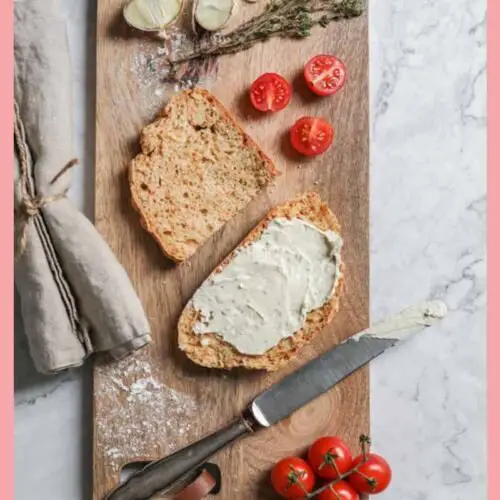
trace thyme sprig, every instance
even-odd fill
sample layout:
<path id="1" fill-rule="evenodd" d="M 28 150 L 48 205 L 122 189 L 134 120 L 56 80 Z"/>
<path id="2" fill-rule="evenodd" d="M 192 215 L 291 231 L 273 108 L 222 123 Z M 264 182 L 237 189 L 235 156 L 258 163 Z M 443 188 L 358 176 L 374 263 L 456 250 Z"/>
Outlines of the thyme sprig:
<path id="1" fill-rule="evenodd" d="M 325 27 L 332 22 L 361 15 L 364 9 L 364 0 L 270 0 L 262 13 L 252 18 L 225 35 L 215 34 L 204 38 L 194 46 L 170 55 L 169 60 L 172 64 L 179 64 L 195 59 L 240 52 L 248 49 L 257 43 L 264 42 L 274 37 L 291 38 L 303 38 L 308 37 L 315 26 Z"/>

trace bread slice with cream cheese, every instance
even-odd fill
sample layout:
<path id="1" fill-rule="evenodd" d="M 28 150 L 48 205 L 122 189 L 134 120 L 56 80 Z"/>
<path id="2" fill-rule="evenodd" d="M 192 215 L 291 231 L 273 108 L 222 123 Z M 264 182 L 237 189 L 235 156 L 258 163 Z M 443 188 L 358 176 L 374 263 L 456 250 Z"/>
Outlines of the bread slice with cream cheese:
<path id="1" fill-rule="evenodd" d="M 307 344 L 323 329 L 330 323 L 339 308 L 339 299 L 343 289 L 343 264 L 338 262 L 339 271 L 333 292 L 320 307 L 310 311 L 305 317 L 300 329 L 291 335 L 280 340 L 263 354 L 251 355 L 240 352 L 217 333 L 197 333 L 197 326 L 201 318 L 201 312 L 193 307 L 192 299 L 185 308 L 178 322 L 178 345 L 188 358 L 200 365 L 211 368 L 228 369 L 239 367 L 250 369 L 273 371 L 278 370 L 297 354 L 301 347 Z M 307 193 L 299 198 L 287 202 L 272 209 L 267 215 L 246 237 L 240 244 L 214 271 L 208 279 L 223 271 L 235 258 L 239 251 L 257 242 L 271 221 L 284 218 L 289 219 L 298 218 L 322 231 L 332 231 L 340 236 L 340 226 L 337 218 L 316 193 Z"/>

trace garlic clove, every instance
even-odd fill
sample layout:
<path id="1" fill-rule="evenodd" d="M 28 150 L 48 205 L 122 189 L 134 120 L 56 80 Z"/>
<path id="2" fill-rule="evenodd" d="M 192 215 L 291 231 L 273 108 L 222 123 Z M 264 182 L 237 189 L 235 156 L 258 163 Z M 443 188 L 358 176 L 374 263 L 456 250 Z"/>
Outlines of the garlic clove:
<path id="1" fill-rule="evenodd" d="M 160 31 L 177 19 L 182 7 L 182 0 L 132 0 L 123 8 L 123 14 L 126 21 L 130 26 L 143 31 Z"/>
<path id="2" fill-rule="evenodd" d="M 227 23 L 232 15 L 235 4 L 235 0 L 197 0 L 194 7 L 194 17 L 197 23 L 203 28 L 208 31 L 216 31 L 224 27 Z"/>

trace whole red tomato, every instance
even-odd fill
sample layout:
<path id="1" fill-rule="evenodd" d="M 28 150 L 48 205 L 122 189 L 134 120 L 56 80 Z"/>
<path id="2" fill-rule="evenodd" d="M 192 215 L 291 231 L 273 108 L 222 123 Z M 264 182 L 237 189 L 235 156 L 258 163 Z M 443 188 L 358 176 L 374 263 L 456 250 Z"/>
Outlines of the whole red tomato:
<path id="1" fill-rule="evenodd" d="M 359 496 L 357 492 L 347 482 L 343 481 L 339 481 L 339 482 L 331 486 L 327 489 L 318 495 L 318 500 L 359 500 Z"/>
<path id="2" fill-rule="evenodd" d="M 366 462 L 362 463 L 364 459 L 363 455 L 357 456 L 353 462 L 352 467 L 354 468 L 361 464 L 358 470 L 350 475 L 347 479 L 350 484 L 360 493 L 375 494 L 384 491 L 388 486 L 392 477 L 392 472 L 390 466 L 384 458 L 376 454 L 368 453 Z"/>
<path id="3" fill-rule="evenodd" d="M 316 474 L 320 477 L 326 479 L 334 479 L 339 477 L 339 473 L 343 474 L 349 471 L 352 467 L 352 455 L 350 450 L 343 440 L 338 437 L 330 436 L 326 436 L 320 438 L 314 442 L 308 451 L 308 461 Z"/>
<path id="4" fill-rule="evenodd" d="M 274 467 L 271 474 L 271 480 L 274 490 L 283 497 L 289 499 L 301 499 L 305 498 L 306 494 L 312 491 L 315 481 L 314 472 L 306 461 L 296 457 L 286 457 L 278 462 Z"/>

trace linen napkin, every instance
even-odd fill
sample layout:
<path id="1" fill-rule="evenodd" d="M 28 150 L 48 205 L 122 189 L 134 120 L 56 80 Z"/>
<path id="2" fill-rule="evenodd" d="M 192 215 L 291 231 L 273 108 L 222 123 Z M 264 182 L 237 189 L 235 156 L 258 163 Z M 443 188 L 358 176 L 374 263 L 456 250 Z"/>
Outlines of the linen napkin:
<path id="1" fill-rule="evenodd" d="M 35 366 L 41 373 L 53 373 L 82 364 L 91 352 L 108 351 L 114 359 L 122 357 L 150 342 L 150 329 L 142 306 L 125 271 L 93 225 L 74 206 L 66 196 L 75 162 L 72 158 L 72 79 L 65 23 L 59 13 L 58 0 L 19 0 L 14 3 L 15 13 L 15 160 L 16 246 L 15 283 L 19 293 L 24 324 Z"/>

